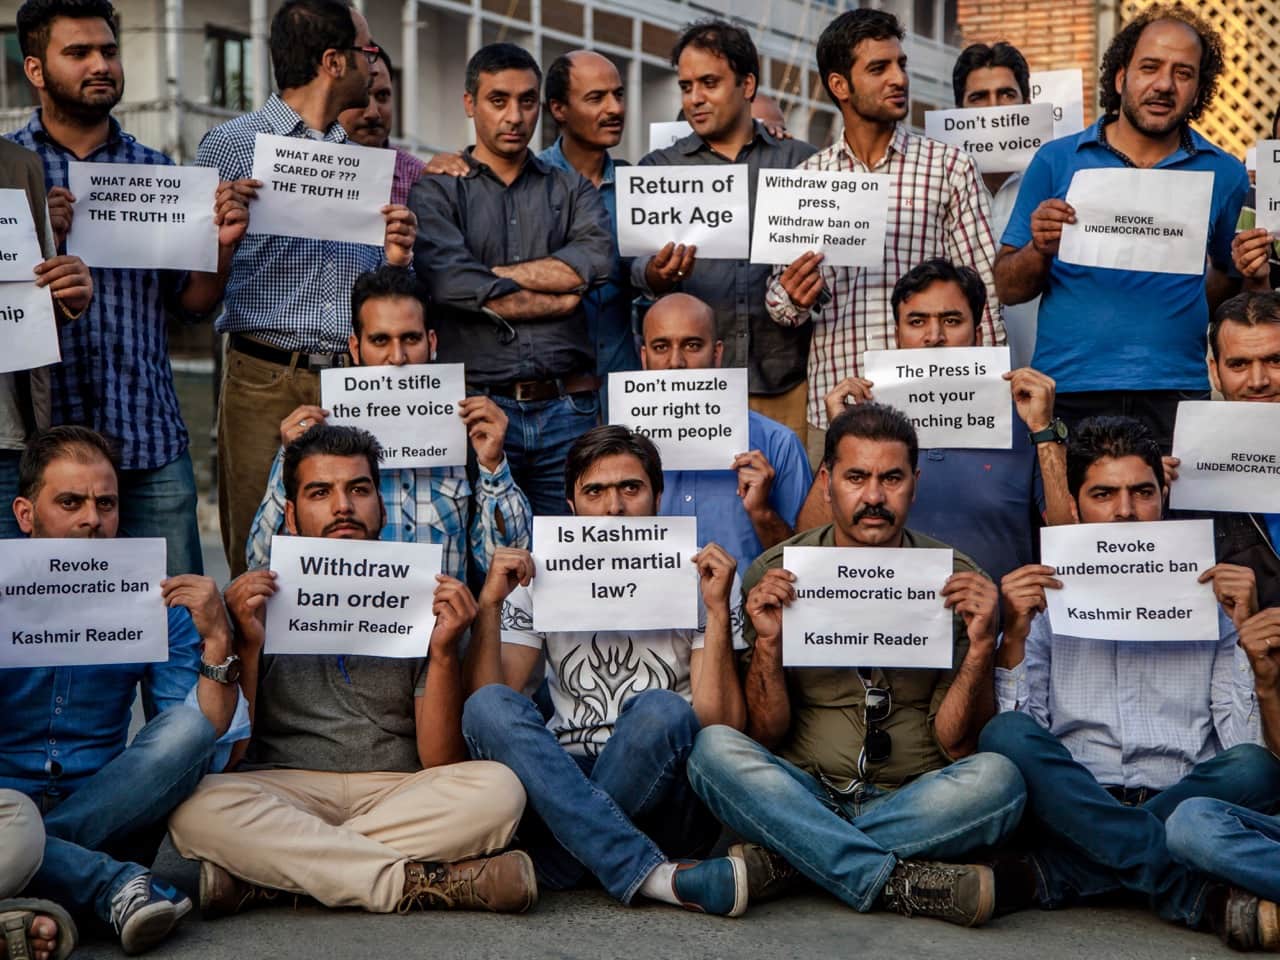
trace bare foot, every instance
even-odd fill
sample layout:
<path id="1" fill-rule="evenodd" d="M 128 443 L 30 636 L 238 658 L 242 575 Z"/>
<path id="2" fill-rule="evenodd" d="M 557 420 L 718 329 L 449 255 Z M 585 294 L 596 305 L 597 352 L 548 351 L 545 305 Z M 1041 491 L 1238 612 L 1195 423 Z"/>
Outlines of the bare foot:
<path id="1" fill-rule="evenodd" d="M 50 960 L 56 950 L 58 933 L 56 920 L 44 915 L 37 915 L 32 920 L 30 928 L 29 940 L 34 960 Z M 0 938 L 0 960 L 4 960 L 8 956 L 6 943 Z"/>

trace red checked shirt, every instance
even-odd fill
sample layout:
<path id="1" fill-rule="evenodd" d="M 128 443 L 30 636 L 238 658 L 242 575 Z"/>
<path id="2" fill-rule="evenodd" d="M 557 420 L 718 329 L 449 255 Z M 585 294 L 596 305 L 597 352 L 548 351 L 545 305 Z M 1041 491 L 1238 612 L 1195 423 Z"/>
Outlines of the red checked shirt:
<path id="1" fill-rule="evenodd" d="M 990 201 L 971 158 L 954 148 L 910 133 L 899 123 L 884 158 L 870 168 L 854 157 L 844 138 L 808 159 L 798 169 L 887 174 L 889 178 L 888 218 L 883 266 L 867 268 L 821 268 L 830 300 L 820 312 L 795 308 L 779 280 L 784 266 L 775 267 L 766 292 L 766 305 L 771 318 L 783 326 L 797 326 L 812 319 L 814 326 L 808 364 L 808 420 L 816 426 L 827 426 L 823 398 L 845 377 L 860 376 L 864 350 L 896 348 L 895 325 L 890 303 L 893 286 L 902 275 L 929 258 L 944 257 L 977 270 L 987 285 L 988 303 L 980 324 L 982 346 L 1001 345 L 1007 343 L 995 290 L 993 269 L 996 247 L 990 224 Z"/>

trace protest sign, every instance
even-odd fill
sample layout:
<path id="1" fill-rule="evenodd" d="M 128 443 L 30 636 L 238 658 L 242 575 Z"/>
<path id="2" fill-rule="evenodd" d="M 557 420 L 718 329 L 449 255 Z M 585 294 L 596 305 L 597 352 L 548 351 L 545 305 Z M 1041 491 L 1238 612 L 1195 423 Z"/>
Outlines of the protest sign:
<path id="1" fill-rule="evenodd" d="M 706 369 L 658 370 L 610 373 L 608 422 L 629 427 L 652 440 L 659 452 L 664 470 L 729 470 L 735 456 L 750 450 L 748 426 L 748 372 L 742 368 Z"/>
<path id="2" fill-rule="evenodd" d="M 1181 460 L 1176 481 L 1171 484 L 1171 507 L 1175 509 L 1232 512 L 1280 513 L 1280 403 L 1185 401 L 1178 404 L 1173 441 L 1173 455 Z"/>
<path id="3" fill-rule="evenodd" d="M 360 427 L 374 434 L 382 448 L 381 466 L 388 468 L 457 466 L 466 464 L 468 444 L 466 429 L 457 408 L 466 395 L 463 364 L 429 364 L 392 366 L 332 368 L 321 371 L 321 405 L 330 412 L 331 424 Z"/>
<path id="4" fill-rule="evenodd" d="M 1214 175 L 1207 171 L 1095 168 L 1075 172 L 1065 199 L 1075 210 L 1077 223 L 1063 225 L 1058 257 L 1063 261 L 1084 266 L 1174 274 L 1203 274 L 1205 267 L 1206 247 Z"/>
<path id="5" fill-rule="evenodd" d="M 694 517 L 608 517 L 538 516 L 532 521 L 536 574 L 529 589 L 533 605 L 533 626 L 536 631 L 695 629 L 698 624 L 698 575 L 690 559 L 697 551 L 697 523 Z"/>
<path id="6" fill-rule="evenodd" d="M 59 362 L 61 358 L 52 297 L 48 289 L 39 287 L 31 280 L 19 282 L 0 283 L 0 343 L 5 347 L 0 353 L 0 373 L 31 369 Z"/>
<path id="7" fill-rule="evenodd" d="M 1198 576 L 1215 564 L 1212 520 L 1191 520 L 1136 523 L 1094 523 L 1046 527 L 1041 530 L 1041 562 L 1054 568 L 1063 588 L 1045 590 L 1049 618 L 1055 635 L 1119 641 L 1206 641 L 1219 639 L 1217 607 L 1211 584 L 1197 584 Z"/>
<path id="8" fill-rule="evenodd" d="M 1080 68 L 1032 72 L 1030 76 L 1031 103 L 1047 102 L 1054 106 L 1054 139 L 1080 132 L 1085 127 L 1084 116 L 1083 75 Z"/>
<path id="9" fill-rule="evenodd" d="M 751 250 L 751 263 L 788 264 L 810 250 L 824 253 L 824 266 L 837 267 L 878 266 L 883 263 L 888 200 L 888 175 L 799 170 L 794 171 L 760 170 L 758 176 L 754 229 Z"/>
<path id="10" fill-rule="evenodd" d="M 952 109 L 925 112 L 925 132 L 929 138 L 952 145 L 970 155 L 981 173 L 1006 173 L 1024 171 L 1039 147 L 1054 138 L 1054 107 L 1046 102 L 1011 106 Z"/>
<path id="11" fill-rule="evenodd" d="M 25 191 L 16 189 L 0 189 L 0 282 L 31 281 L 34 277 L 34 268 L 45 260 L 39 241 L 36 236 L 30 205 Z"/>
<path id="12" fill-rule="evenodd" d="M 742 259 L 748 256 L 750 234 L 749 167 L 744 164 L 728 165 L 654 166 L 631 166 L 619 168 L 615 175 L 618 241 L 621 257 L 652 255 L 669 242 L 697 245 L 697 259 Z"/>
<path id="13" fill-rule="evenodd" d="M 1258 150 L 1258 145 L 1249 147 L 1246 151 L 1245 162 L 1246 170 L 1250 172 L 1256 172 L 1257 168 Z"/>
<path id="14" fill-rule="evenodd" d="M 864 353 L 864 376 L 872 382 L 873 399 L 901 410 L 914 423 L 921 448 L 1011 449 L 1013 422 L 1010 387 L 1002 375 L 1010 370 L 1009 347 L 956 347 L 889 350 L 869 350 Z"/>
<path id="15" fill-rule="evenodd" d="M 17 668 L 159 662 L 169 659 L 168 618 L 159 583 L 166 577 L 166 541 L 161 538 L 113 539 L 20 539 L 8 540 L 0 554 L 0 618 L 3 640 L 0 644 L 0 668 Z"/>
<path id="16" fill-rule="evenodd" d="M 1266 229 L 1274 233 L 1280 230 L 1280 140 L 1261 140 L 1256 145 L 1256 158 L 1257 162 L 1255 179 L 1256 193 L 1255 209 L 1256 213 L 1256 227 Z"/>
<path id="17" fill-rule="evenodd" d="M 654 122 L 649 125 L 649 152 L 666 149 L 693 132 L 693 128 L 687 121 L 680 120 L 668 122 Z"/>
<path id="18" fill-rule="evenodd" d="M 437 575 L 441 572 L 442 548 L 439 544 L 330 539 L 277 534 L 271 543 L 271 570 L 277 574 L 277 591 L 267 604 L 264 653 L 271 654 L 343 654 L 398 658 L 426 657 L 435 619 L 432 608 Z"/>
<path id="19" fill-rule="evenodd" d="M 190 270 L 204 272 L 216 272 L 218 256 L 218 230 L 214 223 L 214 208 L 219 179 L 216 167 L 76 162 L 68 162 L 68 187 L 76 198 L 72 228 L 67 239 L 67 253 L 79 256 L 88 266 L 105 268 Z"/>
<path id="20" fill-rule="evenodd" d="M 382 247 L 385 239 L 385 224 L 380 209 L 389 202 L 396 151 L 260 133 L 256 134 L 252 176 L 264 184 L 252 206 L 248 232 L 360 243 Z"/>
<path id="21" fill-rule="evenodd" d="M 953 658 L 953 615 L 943 604 L 941 590 L 953 571 L 953 551 L 941 549 L 802 547 L 787 547 L 783 550 L 783 567 L 795 576 L 795 600 L 783 610 L 783 664 L 787 667 L 868 667 L 951 668 Z"/>

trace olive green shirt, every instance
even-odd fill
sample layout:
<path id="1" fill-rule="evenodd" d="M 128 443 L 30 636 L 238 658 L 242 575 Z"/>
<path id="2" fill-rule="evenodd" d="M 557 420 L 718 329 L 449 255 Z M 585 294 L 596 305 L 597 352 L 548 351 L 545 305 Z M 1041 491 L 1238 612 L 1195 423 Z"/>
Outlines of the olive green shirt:
<path id="1" fill-rule="evenodd" d="M 840 788 L 858 777 L 858 760 L 865 734 L 864 711 L 865 687 L 855 668 L 798 667 L 785 669 L 791 710 L 791 726 L 777 753 L 813 775 L 823 775 Z M 893 709 L 881 728 L 889 734 L 893 748 L 885 763 L 867 765 L 866 781 L 890 789 L 952 762 L 936 739 L 934 726 L 937 712 L 966 654 L 969 642 L 963 618 L 953 615 L 953 665 L 951 669 L 870 669 L 870 684 L 891 691 Z M 743 583 L 744 598 L 769 569 L 782 566 L 783 551 L 786 546 L 835 546 L 833 523 L 797 534 L 764 552 L 749 568 Z M 906 529 L 902 547 L 952 549 L 949 545 Z M 970 558 L 955 550 L 953 570 L 983 572 Z M 745 640 L 753 651 L 757 633 L 748 616 L 744 629 Z"/>

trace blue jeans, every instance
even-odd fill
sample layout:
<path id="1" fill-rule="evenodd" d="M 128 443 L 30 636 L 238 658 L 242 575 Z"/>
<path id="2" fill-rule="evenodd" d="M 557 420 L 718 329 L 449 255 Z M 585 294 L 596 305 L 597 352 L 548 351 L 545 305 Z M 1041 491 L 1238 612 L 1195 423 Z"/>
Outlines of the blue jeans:
<path id="1" fill-rule="evenodd" d="M 922 858 L 957 861 L 978 849 L 993 846 L 1017 826 L 1024 805 L 1024 789 L 1016 768 L 1002 757 L 979 753 L 923 775 L 892 792 L 863 783 L 849 797 L 832 793 L 817 779 L 745 735 L 725 726 L 710 726 L 700 733 L 687 767 L 690 781 L 715 816 L 742 837 L 779 853 L 800 872 L 850 906 L 864 912 L 872 908 L 884 884 L 900 859 Z"/>
<path id="2" fill-rule="evenodd" d="M 13 539 L 23 536 L 12 509 L 13 500 L 18 495 L 18 466 L 22 451 L 12 450 L 0 450 L 0 539 Z"/>
<path id="3" fill-rule="evenodd" d="M 489 685 L 472 694 L 463 708 L 463 732 L 472 758 L 499 761 L 514 771 L 525 787 L 529 805 L 517 834 L 534 861 L 540 884 L 549 889 L 565 889 L 580 884 L 590 870 L 613 897 L 627 904 L 652 870 L 670 858 L 704 853 L 716 840 L 718 828 L 694 795 L 685 776 L 685 764 L 699 726 L 691 706 L 677 694 L 663 690 L 645 691 L 625 702 L 609 740 L 596 758 L 572 756 L 561 747 L 531 700 L 503 685 Z"/>
<path id="4" fill-rule="evenodd" d="M 54 900 L 75 913 L 94 915 L 109 923 L 111 899 L 126 883 L 147 872 L 163 839 L 169 813 L 191 794 L 208 769 L 216 739 L 214 729 L 201 712 L 183 704 L 162 712 L 139 731 L 130 746 L 44 815 L 46 837 L 43 864 L 27 888 L 28 895 Z M 43 798 L 36 793 L 33 797 L 39 806 Z"/>
<path id="5" fill-rule="evenodd" d="M 1021 772 L 1027 788 L 1027 807 L 1036 842 L 1031 858 L 1038 875 L 1037 897 L 1043 907 L 1057 907 L 1078 898 L 1129 890 L 1147 896 L 1152 910 L 1164 919 L 1199 926 L 1211 880 L 1175 861 L 1167 848 L 1165 821 L 1182 800 L 1205 795 L 1263 809 L 1274 805 L 1280 796 L 1280 761 L 1255 744 L 1241 744 L 1195 766 L 1182 780 L 1138 805 L 1126 805 L 1111 795 L 1054 735 L 1025 713 L 1007 712 L 994 717 L 980 735 L 980 749 L 1001 754 L 1011 759 Z"/>
<path id="6" fill-rule="evenodd" d="M 573 442 L 600 422 L 600 408 L 598 395 L 592 393 L 567 395 L 547 401 L 524 402 L 497 395 L 490 396 L 509 418 L 504 448 L 515 482 L 527 496 L 535 515 L 565 515 L 567 511 L 564 471 L 567 453 Z"/>
<path id="7" fill-rule="evenodd" d="M 167 540 L 167 574 L 171 576 L 188 573 L 203 574 L 203 562 L 196 510 L 197 493 L 190 451 L 184 451 L 180 457 L 167 465 L 153 470 L 123 470 L 120 475 L 120 537 L 159 537 Z"/>
<path id="8" fill-rule="evenodd" d="M 1166 840 L 1170 855 L 1191 869 L 1202 871 L 1230 884 L 1242 887 L 1265 900 L 1280 901 L 1280 818 L 1216 799 L 1196 797 L 1181 802 L 1166 821 Z"/>

